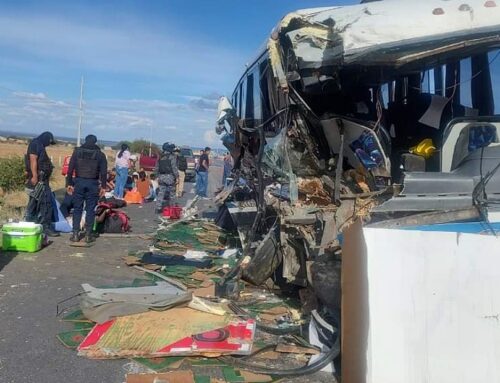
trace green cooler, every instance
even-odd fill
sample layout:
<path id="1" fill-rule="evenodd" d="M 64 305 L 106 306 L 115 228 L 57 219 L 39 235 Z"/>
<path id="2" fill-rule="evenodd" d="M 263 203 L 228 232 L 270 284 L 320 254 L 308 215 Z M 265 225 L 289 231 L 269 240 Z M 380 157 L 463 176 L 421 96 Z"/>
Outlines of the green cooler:
<path id="1" fill-rule="evenodd" d="M 35 252 L 39 251 L 42 246 L 42 225 L 29 222 L 20 222 L 18 223 L 11 223 L 5 224 L 2 228 L 2 247 L 4 251 Z"/>

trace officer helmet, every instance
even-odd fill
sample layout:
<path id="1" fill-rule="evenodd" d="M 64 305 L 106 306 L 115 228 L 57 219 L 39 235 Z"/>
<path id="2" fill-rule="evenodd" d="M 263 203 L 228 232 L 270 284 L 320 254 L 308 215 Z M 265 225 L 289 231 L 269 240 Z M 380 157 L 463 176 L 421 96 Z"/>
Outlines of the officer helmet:
<path id="1" fill-rule="evenodd" d="M 171 153 L 174 151 L 175 147 L 175 145 L 167 142 L 163 144 L 162 149 L 164 152 Z"/>

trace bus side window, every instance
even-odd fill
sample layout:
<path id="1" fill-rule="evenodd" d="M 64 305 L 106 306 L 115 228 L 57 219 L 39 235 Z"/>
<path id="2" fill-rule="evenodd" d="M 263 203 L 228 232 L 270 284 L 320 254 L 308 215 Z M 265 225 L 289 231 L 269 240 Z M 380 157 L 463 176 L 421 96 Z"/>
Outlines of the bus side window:
<path id="1" fill-rule="evenodd" d="M 238 115 L 240 119 L 244 119 L 245 117 L 245 107 L 246 103 L 245 90 L 246 92 L 244 81 L 246 80 L 242 80 L 239 87 L 239 102 L 238 107 L 239 107 L 238 111 Z"/>
<path id="2" fill-rule="evenodd" d="M 239 93 L 237 92 L 233 94 L 232 103 L 233 107 L 236 112 L 237 115 L 238 113 L 238 109 Z"/>
<path id="3" fill-rule="evenodd" d="M 259 81 L 260 85 L 259 87 L 260 91 L 262 123 L 268 120 L 271 116 L 271 108 L 269 96 L 268 77 L 268 72 L 269 66 L 267 60 L 260 64 L 259 71 Z"/>
<path id="4" fill-rule="evenodd" d="M 253 73 L 248 75 L 247 79 L 246 88 L 246 103 L 245 118 L 246 126 L 250 127 L 254 127 L 254 90 L 253 92 L 254 84 L 254 77 Z"/>
<path id="5" fill-rule="evenodd" d="M 260 67 L 257 65 L 253 73 L 253 99 L 254 113 L 253 118 L 254 122 L 254 126 L 259 126 L 262 122 L 262 107 L 260 79 Z"/>

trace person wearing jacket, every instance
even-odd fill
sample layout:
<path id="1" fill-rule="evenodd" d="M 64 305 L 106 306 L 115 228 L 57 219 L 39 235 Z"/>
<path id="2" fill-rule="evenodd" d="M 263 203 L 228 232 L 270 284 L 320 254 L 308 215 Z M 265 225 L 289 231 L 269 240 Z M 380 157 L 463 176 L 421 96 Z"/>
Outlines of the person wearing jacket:
<path id="1" fill-rule="evenodd" d="M 165 200 L 167 205 L 170 205 L 173 191 L 173 189 L 179 176 L 176 157 L 173 153 L 175 145 L 168 143 L 164 143 L 162 147 L 163 152 L 156 165 L 155 172 L 158 178 L 159 188 L 156 205 L 156 214 L 161 214 Z"/>
<path id="2" fill-rule="evenodd" d="M 25 221 L 38 223 L 42 225 L 44 233 L 49 236 L 59 236 L 59 233 L 53 230 L 51 226 L 53 215 L 52 192 L 49 182 L 54 167 L 51 160 L 46 151 L 46 147 L 56 144 L 53 134 L 47 131 L 32 140 L 28 146 L 25 161 L 25 169 L 27 178 L 26 185 L 26 189 L 29 196 L 29 201 L 26 210 Z"/>
<path id="3" fill-rule="evenodd" d="M 75 149 L 70 160 L 67 176 L 67 194 L 74 194 L 73 225 L 73 234 L 70 239 L 73 242 L 79 242 L 81 229 L 80 225 L 84 202 L 86 211 L 85 228 L 85 240 L 87 243 L 94 242 L 95 238 L 92 232 L 95 218 L 95 210 L 99 197 L 105 195 L 105 190 L 107 178 L 107 158 L 97 145 L 97 139 L 95 135 L 88 135 L 83 145 Z"/>

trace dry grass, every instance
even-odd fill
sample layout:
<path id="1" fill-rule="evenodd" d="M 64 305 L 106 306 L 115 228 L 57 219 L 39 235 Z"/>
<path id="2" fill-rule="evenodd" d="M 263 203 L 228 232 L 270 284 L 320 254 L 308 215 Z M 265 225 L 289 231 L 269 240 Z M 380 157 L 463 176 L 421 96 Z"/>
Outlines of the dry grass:
<path id="1" fill-rule="evenodd" d="M 27 143 L 4 142 L 0 142 L 0 158 L 15 156 L 23 157 L 26 153 L 27 147 Z M 56 167 L 61 167 L 65 156 L 71 155 L 73 151 L 73 148 L 62 145 L 55 145 L 47 148 L 47 152 L 52 159 L 53 162 Z M 109 160 L 114 158 L 114 151 L 104 151 Z"/>
<path id="2" fill-rule="evenodd" d="M 28 195 L 23 191 L 18 191 L 5 194 L 4 196 L 0 197 L 0 224 L 7 222 L 9 219 L 18 220 L 23 219 L 24 211 L 28 201 Z"/>
<path id="3" fill-rule="evenodd" d="M 23 191 L 2 194 L 0 191 L 0 224 L 7 222 L 10 219 L 18 220 L 23 218 L 25 208 L 28 201 L 28 195 Z M 51 179 L 51 187 L 54 192 L 65 188 L 65 179 L 61 172 L 61 168 L 65 157 L 72 154 L 74 148 L 60 145 L 56 145 L 47 148 L 47 152 L 51 157 L 55 167 L 53 175 Z M 0 158 L 16 156 L 23 157 L 26 153 L 27 143 L 4 142 L 0 142 Z M 114 154 L 112 151 L 105 151 L 108 159 L 113 158 Z"/>

